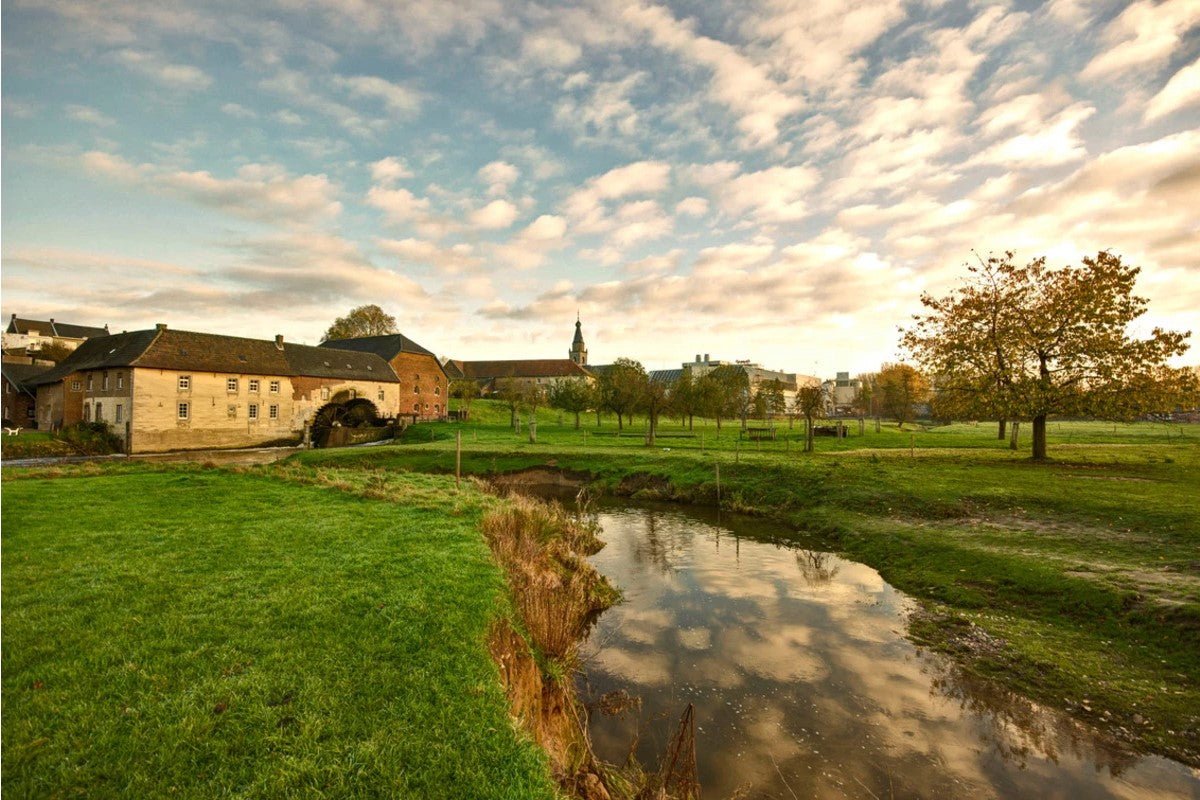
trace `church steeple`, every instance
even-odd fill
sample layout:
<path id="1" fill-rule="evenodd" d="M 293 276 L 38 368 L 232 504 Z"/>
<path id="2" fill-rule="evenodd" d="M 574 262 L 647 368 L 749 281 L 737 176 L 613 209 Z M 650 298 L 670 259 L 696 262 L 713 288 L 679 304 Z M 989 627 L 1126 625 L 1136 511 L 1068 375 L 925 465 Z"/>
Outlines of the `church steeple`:
<path id="1" fill-rule="evenodd" d="M 571 348 L 569 352 L 569 356 L 572 361 L 581 366 L 586 366 L 587 362 L 587 349 L 583 337 L 581 327 L 581 323 L 577 314 L 574 337 Z"/>

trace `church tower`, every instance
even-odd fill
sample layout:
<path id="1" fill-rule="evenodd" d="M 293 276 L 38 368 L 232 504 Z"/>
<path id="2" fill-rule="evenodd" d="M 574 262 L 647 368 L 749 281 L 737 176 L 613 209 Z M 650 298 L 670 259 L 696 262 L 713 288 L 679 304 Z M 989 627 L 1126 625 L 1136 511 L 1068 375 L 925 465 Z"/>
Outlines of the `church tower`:
<path id="1" fill-rule="evenodd" d="M 581 323 L 577 314 L 574 337 L 571 348 L 569 352 L 569 356 L 572 361 L 580 366 L 587 366 L 587 349 L 583 337 L 581 329 Z"/>

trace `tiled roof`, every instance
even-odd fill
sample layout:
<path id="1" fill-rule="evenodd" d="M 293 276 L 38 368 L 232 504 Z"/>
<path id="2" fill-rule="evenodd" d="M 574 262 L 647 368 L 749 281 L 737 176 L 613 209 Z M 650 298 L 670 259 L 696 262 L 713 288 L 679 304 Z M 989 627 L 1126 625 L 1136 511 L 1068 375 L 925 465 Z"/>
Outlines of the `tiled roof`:
<path id="1" fill-rule="evenodd" d="M 433 353 L 402 334 L 385 335 L 331 340 L 320 343 L 319 347 L 373 353 L 389 361 L 401 352 L 433 356 Z"/>
<path id="2" fill-rule="evenodd" d="M 158 329 L 118 334 L 86 341 L 58 366 L 35 379 L 38 385 L 58 380 L 75 371 L 119 367 L 138 367 L 205 372 L 293 376 L 398 382 L 398 378 L 386 361 L 371 353 L 333 351 L 311 346 L 291 344 L 206 333 Z"/>
<path id="3" fill-rule="evenodd" d="M 530 359 L 524 360 L 465 361 L 451 362 L 461 371 L 464 377 L 477 380 L 509 377 L 526 378 L 590 377 L 590 372 L 569 359 Z"/>
<path id="4" fill-rule="evenodd" d="M 49 371 L 51 367 L 43 365 L 23 364 L 13 364 L 5 363 L 0 366 L 0 370 L 5 378 L 9 381 L 19 390 L 28 393 L 32 393 L 31 387 L 27 382 Z"/>
<path id="5" fill-rule="evenodd" d="M 684 370 L 680 368 L 675 369 L 657 370 L 651 370 L 648 372 L 649 378 L 652 382 L 669 384 L 673 384 L 679 381 Z"/>
<path id="6" fill-rule="evenodd" d="M 6 332 L 11 333 L 26 334 L 31 330 L 37 330 L 41 335 L 83 339 L 108 335 L 107 327 L 97 327 L 58 322 L 54 320 L 41 321 L 18 318 L 13 314 Z"/>

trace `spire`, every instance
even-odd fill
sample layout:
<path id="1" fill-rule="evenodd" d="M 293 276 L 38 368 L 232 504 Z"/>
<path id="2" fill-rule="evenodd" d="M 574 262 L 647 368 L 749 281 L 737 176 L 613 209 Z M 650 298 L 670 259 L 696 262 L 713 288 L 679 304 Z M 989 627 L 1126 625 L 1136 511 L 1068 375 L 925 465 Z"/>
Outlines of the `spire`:
<path id="1" fill-rule="evenodd" d="M 587 349 L 583 337 L 581 327 L 581 322 L 577 311 L 577 318 L 572 346 L 569 351 L 569 355 L 570 359 L 581 366 L 585 366 L 587 362 Z"/>

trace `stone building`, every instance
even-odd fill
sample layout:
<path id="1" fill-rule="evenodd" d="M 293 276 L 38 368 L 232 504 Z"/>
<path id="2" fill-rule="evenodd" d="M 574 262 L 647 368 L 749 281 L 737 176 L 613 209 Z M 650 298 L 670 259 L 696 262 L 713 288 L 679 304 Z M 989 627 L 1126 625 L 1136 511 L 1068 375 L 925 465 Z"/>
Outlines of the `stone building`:
<path id="1" fill-rule="evenodd" d="M 20 351 L 35 353 L 48 344 L 57 344 L 73 350 L 88 339 L 110 334 L 107 327 L 96 327 L 58 322 L 52 318 L 46 321 L 19 318 L 13 313 L 2 337 L 2 347 L 5 352 Z"/>
<path id="2" fill-rule="evenodd" d="M 375 354 L 389 363 L 400 381 L 400 399 L 398 415 L 418 420 L 443 419 L 448 415 L 449 378 L 436 356 L 430 351 L 401 334 L 392 334 L 326 341 L 319 346 L 323 348 Z"/>
<path id="3" fill-rule="evenodd" d="M 124 333 L 88 340 L 56 367 L 28 381 L 37 388 L 36 414 L 39 427 L 50 429 L 85 421 L 104 421 L 122 439 L 128 452 L 153 452 L 182 449 L 255 446 L 270 443 L 299 442 L 318 409 L 335 398 L 367 398 L 382 416 L 394 416 L 399 406 L 399 380 L 388 363 L 373 353 L 342 351 L 285 343 L 280 335 L 272 341 L 172 330 L 161 324 L 156 329 Z"/>
<path id="4" fill-rule="evenodd" d="M 573 339 L 568 359 L 527 359 L 475 361 L 447 360 L 444 365 L 446 373 L 451 379 L 466 379 L 476 381 L 483 394 L 492 394 L 499 390 L 502 382 L 512 379 L 519 387 L 539 386 L 547 388 L 563 380 L 576 380 L 593 381 L 596 377 L 587 366 L 587 348 L 582 335 L 581 323 L 577 317 Z"/>

